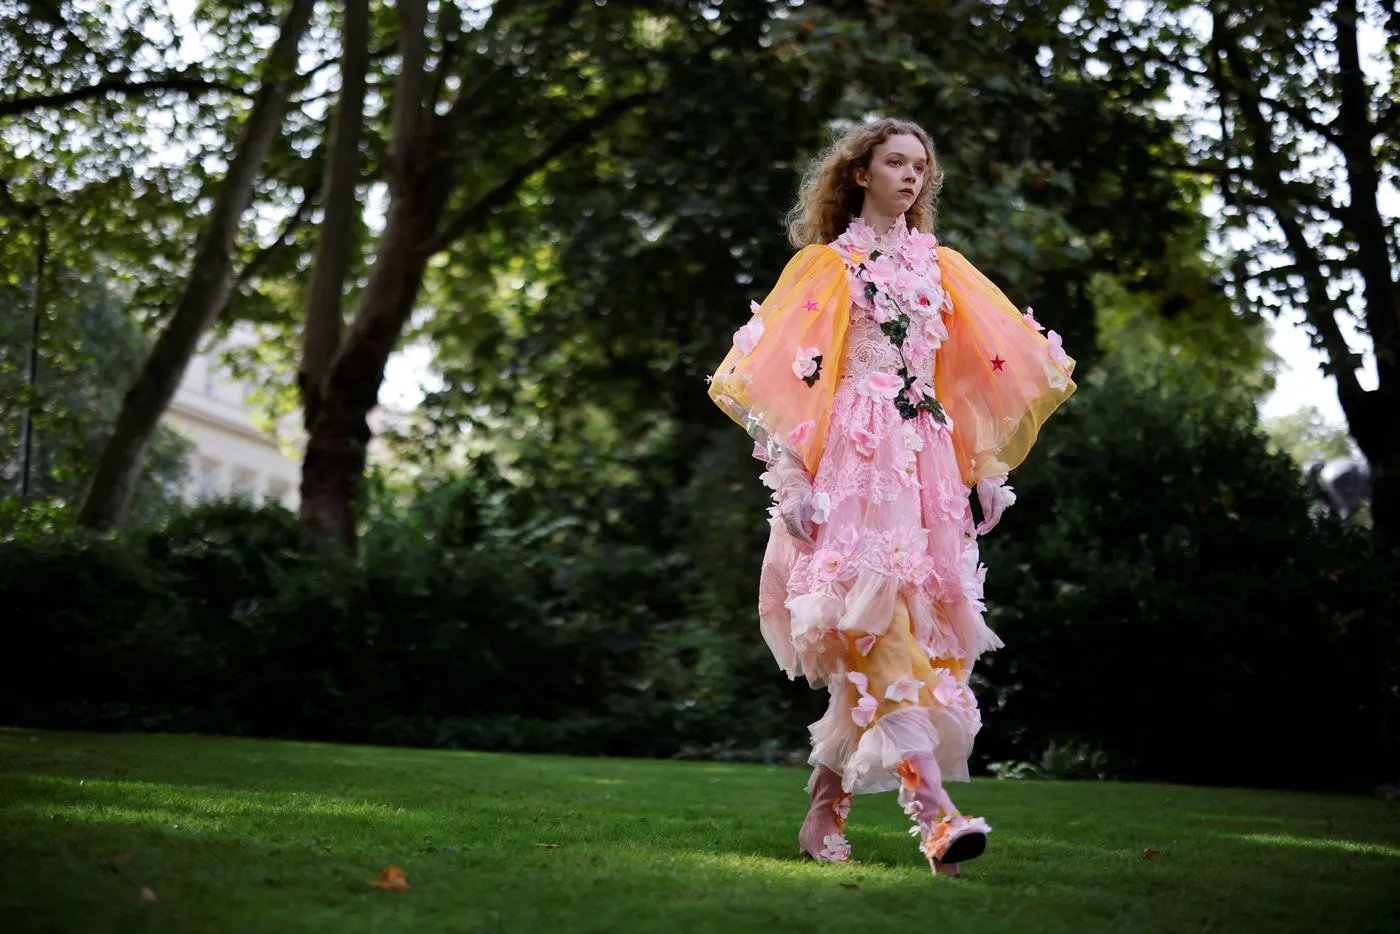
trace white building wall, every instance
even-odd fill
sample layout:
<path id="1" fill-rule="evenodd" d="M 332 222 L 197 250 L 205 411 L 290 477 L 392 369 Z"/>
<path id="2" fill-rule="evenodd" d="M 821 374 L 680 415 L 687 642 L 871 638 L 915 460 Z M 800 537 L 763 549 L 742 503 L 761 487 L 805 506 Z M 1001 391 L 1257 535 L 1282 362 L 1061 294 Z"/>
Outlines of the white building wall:
<path id="1" fill-rule="evenodd" d="M 183 492 L 186 500 L 193 502 L 234 495 L 244 495 L 257 502 L 276 501 L 293 510 L 298 505 L 299 463 L 282 451 L 276 439 L 255 427 L 246 401 L 247 387 L 231 379 L 210 352 L 193 358 L 163 421 L 195 444 L 190 459 L 190 481 Z"/>

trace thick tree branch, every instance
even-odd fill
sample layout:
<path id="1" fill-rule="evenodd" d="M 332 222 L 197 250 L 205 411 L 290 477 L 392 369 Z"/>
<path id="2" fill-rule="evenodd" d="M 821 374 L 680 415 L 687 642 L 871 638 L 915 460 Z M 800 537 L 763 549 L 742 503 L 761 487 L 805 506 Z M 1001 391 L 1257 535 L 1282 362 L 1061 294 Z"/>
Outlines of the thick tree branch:
<path id="1" fill-rule="evenodd" d="M 1365 324 L 1373 342 L 1380 388 L 1387 395 L 1400 392 L 1400 303 L 1397 299 L 1390 259 L 1389 231 L 1378 206 L 1379 171 L 1372 143 L 1376 132 L 1369 115 L 1370 95 L 1360 61 L 1357 33 L 1358 15 L 1356 0 L 1340 0 L 1333 18 L 1336 27 L 1339 64 L 1341 150 L 1344 155 L 1350 198 L 1351 229 L 1357 245 L 1359 271 L 1364 284 Z"/>
<path id="2" fill-rule="evenodd" d="M 486 219 L 492 211 L 506 203 L 529 178 L 563 154 L 589 142 L 602 130 L 645 101 L 655 96 L 656 92 L 648 91 L 627 96 L 614 101 L 595 114 L 572 125 L 537 154 L 520 165 L 505 179 L 492 189 L 468 205 L 423 246 L 427 256 L 431 256 L 446 249 L 460 237 Z"/>
<path id="3" fill-rule="evenodd" d="M 0 100 L 0 117 L 13 116 L 45 108 L 60 107 L 112 94 L 138 96 L 160 91 L 178 91 L 194 97 L 213 91 L 221 91 L 247 97 L 251 97 L 251 93 L 241 88 L 199 77 L 192 72 L 177 72 L 142 81 L 134 81 L 124 78 L 108 79 L 89 86 L 55 94 L 26 97 L 13 97 Z"/>
<path id="4" fill-rule="evenodd" d="M 1217 45 L 1221 59 L 1218 79 L 1227 85 L 1219 89 L 1222 97 L 1231 92 L 1239 99 L 1239 110 L 1249 133 L 1253 171 L 1250 179 L 1262 190 L 1264 202 L 1277 221 L 1304 282 L 1307 297 L 1302 306 L 1306 319 L 1318 333 L 1337 378 L 1339 399 L 1353 431 L 1366 422 L 1367 399 L 1356 372 L 1358 363 L 1338 325 L 1320 255 L 1308 242 L 1305 232 L 1292 207 L 1280 190 L 1283 168 L 1275 151 L 1272 130 L 1263 114 L 1255 78 L 1222 14 L 1216 11 L 1212 43 Z"/>

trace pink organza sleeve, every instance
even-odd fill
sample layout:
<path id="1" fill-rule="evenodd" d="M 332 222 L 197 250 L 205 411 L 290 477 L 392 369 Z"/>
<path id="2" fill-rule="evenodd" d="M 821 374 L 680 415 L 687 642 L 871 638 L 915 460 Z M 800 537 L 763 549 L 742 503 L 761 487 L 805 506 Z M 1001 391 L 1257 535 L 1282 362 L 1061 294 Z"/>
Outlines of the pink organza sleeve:
<path id="1" fill-rule="evenodd" d="M 826 245 L 811 245 L 798 252 L 788 264 L 778 282 L 750 320 L 735 334 L 734 345 L 710 379 L 709 397 L 748 432 L 767 454 L 763 459 L 771 465 L 790 457 L 813 477 L 824 449 L 831 409 L 842 362 L 850 314 L 845 263 L 835 251 Z"/>
<path id="2" fill-rule="evenodd" d="M 965 482 L 970 488 L 982 481 L 1005 476 L 1026 458 L 1044 422 L 1076 389 L 1072 377 L 1075 362 L 1065 354 L 1055 331 L 1044 334 L 1031 318 L 1019 312 L 1006 296 L 957 251 L 939 246 L 937 255 L 944 285 L 953 307 L 947 322 L 949 337 L 936 352 L 935 393 L 953 422 L 953 441 Z"/>

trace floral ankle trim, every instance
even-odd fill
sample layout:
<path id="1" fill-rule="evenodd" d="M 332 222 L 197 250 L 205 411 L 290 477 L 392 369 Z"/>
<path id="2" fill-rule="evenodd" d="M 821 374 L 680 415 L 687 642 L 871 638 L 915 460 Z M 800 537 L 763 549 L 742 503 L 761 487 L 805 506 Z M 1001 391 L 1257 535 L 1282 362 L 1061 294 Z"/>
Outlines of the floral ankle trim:
<path id="1" fill-rule="evenodd" d="M 948 817 L 943 817 L 931 826 L 921 821 L 909 829 L 912 835 L 922 837 L 919 849 L 928 859 L 940 861 L 956 840 L 973 833 L 989 834 L 992 829 L 983 818 L 966 816 L 958 814 Z"/>
<path id="2" fill-rule="evenodd" d="M 841 832 L 826 835 L 823 839 L 824 846 L 817 856 L 818 860 L 826 862 L 851 862 L 851 848 L 847 840 Z"/>
<path id="3" fill-rule="evenodd" d="M 850 792 L 842 792 L 834 801 L 832 807 L 839 831 L 843 832 L 851 807 L 853 796 Z"/>

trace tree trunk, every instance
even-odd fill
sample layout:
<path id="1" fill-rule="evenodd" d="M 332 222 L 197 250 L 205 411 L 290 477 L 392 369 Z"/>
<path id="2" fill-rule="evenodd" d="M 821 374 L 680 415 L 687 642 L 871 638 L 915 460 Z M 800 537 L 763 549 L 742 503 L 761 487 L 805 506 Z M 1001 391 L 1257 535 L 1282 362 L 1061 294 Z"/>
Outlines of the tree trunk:
<path id="1" fill-rule="evenodd" d="M 199 340 L 225 308 L 232 288 L 231 250 L 242 217 L 252 199 L 255 181 L 282 121 L 291 82 L 296 78 L 297 49 L 312 15 L 314 0 L 293 0 L 278 38 L 265 63 L 259 88 L 227 175 L 219 186 L 214 205 L 197 244 L 192 271 L 174 313 L 161 334 L 133 386 L 126 393 L 112 434 L 103 450 L 77 518 L 78 525 L 107 529 L 125 518 L 145 455 L 161 417 L 175 392 Z"/>
<path id="2" fill-rule="evenodd" d="M 317 412 L 310 423 L 302 471 L 299 516 L 311 532 L 324 541 L 336 541 L 352 552 L 356 544 L 355 507 L 371 434 L 366 417 L 375 405 L 385 366 L 416 301 L 429 253 L 422 246 L 441 218 L 449 188 L 438 135 L 424 131 L 423 95 L 427 12 L 426 0 L 401 0 L 396 7 L 402 63 L 394 94 L 388 176 L 390 199 L 371 272 L 348 335 L 339 347 L 324 378 Z"/>
<path id="3" fill-rule="evenodd" d="M 368 0 L 347 0 L 343 33 L 340 98 L 330 124 L 325 177 L 322 194 L 323 214 L 310 278 L 298 381 L 305 427 L 309 434 L 319 413 L 325 382 L 342 336 L 342 299 L 345 279 L 356 240 L 358 203 L 355 196 L 359 179 L 359 147 L 369 54 L 369 21 Z"/>
<path id="4" fill-rule="evenodd" d="M 423 248 L 423 242 L 441 217 L 443 199 L 422 197 L 422 191 L 392 199 L 368 282 L 362 294 L 353 323 L 331 367 L 316 420 L 311 426 L 302 471 L 300 517 L 314 535 L 324 540 L 337 541 L 352 552 L 356 544 L 355 507 L 371 434 L 366 418 L 375 405 L 386 364 L 414 307 L 429 254 Z M 435 190 L 436 185 L 424 185 L 423 190 Z"/>

